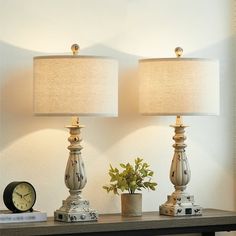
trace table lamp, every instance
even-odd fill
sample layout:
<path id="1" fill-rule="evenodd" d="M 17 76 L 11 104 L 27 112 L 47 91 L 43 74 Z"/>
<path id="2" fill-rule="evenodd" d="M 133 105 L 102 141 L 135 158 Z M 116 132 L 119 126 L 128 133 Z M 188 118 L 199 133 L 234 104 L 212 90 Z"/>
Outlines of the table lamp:
<path id="1" fill-rule="evenodd" d="M 190 180 L 191 173 L 187 158 L 185 151 L 187 145 L 183 142 L 186 138 L 185 133 L 186 126 L 183 124 L 182 115 L 215 115 L 219 114 L 219 74 L 218 61 L 215 60 L 195 58 L 181 58 L 183 51 L 181 47 L 175 49 L 177 58 L 156 58 L 139 60 L 139 109 L 141 114 L 146 115 L 176 115 L 176 124 L 170 126 L 175 129 L 175 134 L 173 138 L 175 142 L 173 145 L 174 149 L 174 154 L 170 170 L 170 179 L 175 189 L 173 193 L 167 197 L 167 201 L 160 206 L 160 214 L 173 216 L 202 215 L 202 208 L 194 202 L 194 196 L 186 192 L 186 187 Z"/>
<path id="2" fill-rule="evenodd" d="M 72 124 L 66 127 L 70 130 L 70 136 L 67 140 L 71 143 L 68 147 L 70 153 L 65 172 L 65 184 L 69 190 L 70 196 L 62 202 L 62 206 L 54 212 L 54 216 L 55 220 L 67 222 L 88 221 L 93 221 L 98 219 L 98 212 L 90 208 L 89 201 L 82 198 L 81 193 L 86 184 L 87 180 L 84 164 L 81 154 L 81 139 L 80 134 L 82 126 L 79 122 L 78 116 L 117 116 L 118 110 L 118 64 L 116 60 L 107 57 L 89 56 L 78 56 L 79 46 L 76 44 L 71 46 L 74 55 L 67 55 L 45 56 L 34 57 L 34 111 L 36 115 L 59 116 L 75 116 L 72 120 Z"/>

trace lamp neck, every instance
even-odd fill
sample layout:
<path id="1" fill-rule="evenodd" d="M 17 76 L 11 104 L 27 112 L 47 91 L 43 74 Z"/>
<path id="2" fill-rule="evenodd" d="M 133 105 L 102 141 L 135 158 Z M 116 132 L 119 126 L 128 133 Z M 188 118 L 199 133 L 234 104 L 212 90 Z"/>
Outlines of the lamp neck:
<path id="1" fill-rule="evenodd" d="M 71 125 L 74 126 L 72 125 L 76 126 L 79 125 L 79 117 L 78 116 L 74 116 L 72 117 L 71 118 Z"/>
<path id="2" fill-rule="evenodd" d="M 179 126 L 183 126 L 183 120 L 182 116 L 178 115 L 176 117 L 176 125 Z"/>

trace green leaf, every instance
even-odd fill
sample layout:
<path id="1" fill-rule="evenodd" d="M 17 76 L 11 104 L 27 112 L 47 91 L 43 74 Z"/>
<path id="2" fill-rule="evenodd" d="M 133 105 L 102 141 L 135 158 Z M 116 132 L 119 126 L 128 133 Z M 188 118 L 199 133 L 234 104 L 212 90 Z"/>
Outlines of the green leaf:
<path id="1" fill-rule="evenodd" d="M 111 164 L 110 165 L 110 170 L 113 171 L 114 171 L 114 170 Z"/>
<path id="2" fill-rule="evenodd" d="M 154 174 L 154 173 L 155 172 L 151 171 L 147 174 L 152 177 Z"/>

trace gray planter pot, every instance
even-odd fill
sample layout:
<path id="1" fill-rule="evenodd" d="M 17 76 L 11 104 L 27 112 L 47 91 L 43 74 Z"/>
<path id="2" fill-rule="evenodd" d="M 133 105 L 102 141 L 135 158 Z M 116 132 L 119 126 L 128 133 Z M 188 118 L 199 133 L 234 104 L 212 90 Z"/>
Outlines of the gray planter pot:
<path id="1" fill-rule="evenodd" d="M 122 216 L 141 216 L 142 214 L 142 195 L 141 193 L 137 193 L 133 194 L 132 194 L 125 193 L 121 194 L 121 210 Z"/>

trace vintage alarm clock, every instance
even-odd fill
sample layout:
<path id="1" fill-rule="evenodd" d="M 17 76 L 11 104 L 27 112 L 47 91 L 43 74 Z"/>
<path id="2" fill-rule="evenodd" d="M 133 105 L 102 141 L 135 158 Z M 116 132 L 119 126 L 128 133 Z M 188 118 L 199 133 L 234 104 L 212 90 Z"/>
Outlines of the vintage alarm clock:
<path id="1" fill-rule="evenodd" d="M 33 212 L 33 207 L 35 203 L 36 199 L 36 192 L 33 186 L 33 185 L 28 182 L 22 181 L 14 181 L 16 182 L 12 182 L 7 185 L 4 191 L 3 196 L 4 203 L 8 209 L 15 213 L 19 213 L 29 211 Z"/>

